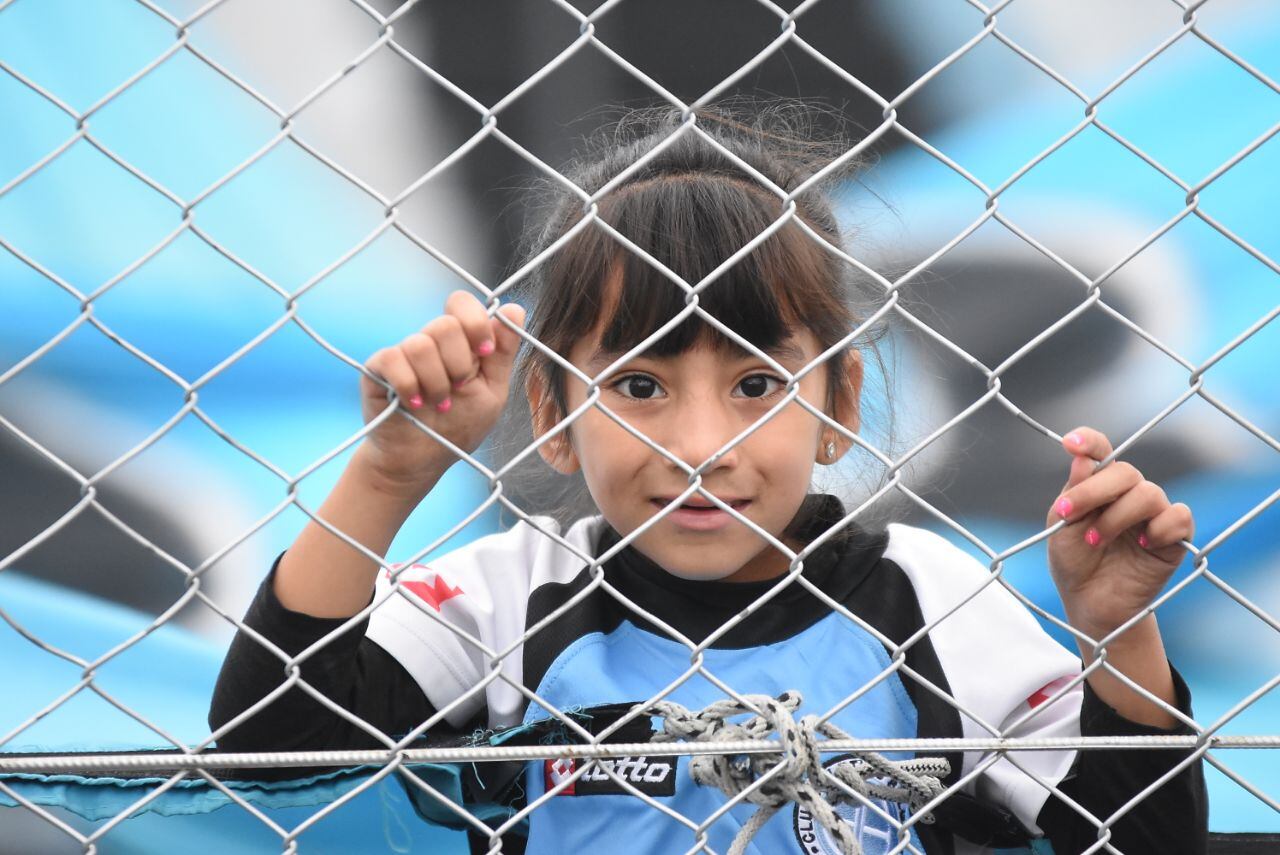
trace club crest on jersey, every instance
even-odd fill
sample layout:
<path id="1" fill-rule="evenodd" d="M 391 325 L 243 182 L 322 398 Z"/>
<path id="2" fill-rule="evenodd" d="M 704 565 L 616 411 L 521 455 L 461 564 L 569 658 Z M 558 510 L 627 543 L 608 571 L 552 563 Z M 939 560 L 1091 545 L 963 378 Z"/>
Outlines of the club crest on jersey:
<path id="1" fill-rule="evenodd" d="M 598 760 L 580 776 L 568 784 L 559 794 L 577 796 L 631 794 L 626 788 L 611 777 L 606 770 L 610 770 L 641 793 L 652 796 L 674 796 L 676 771 L 674 758 L 650 758 L 641 756 L 603 759 Z M 544 783 L 547 790 L 560 785 L 571 778 L 575 771 L 587 762 L 570 758 L 544 760 Z"/>
<path id="2" fill-rule="evenodd" d="M 868 799 L 882 811 L 883 815 L 863 804 L 840 803 L 835 806 L 837 815 L 851 828 L 865 855 L 883 855 L 893 849 L 898 841 L 898 829 L 885 816 L 891 817 L 899 824 L 907 818 L 907 810 L 900 804 L 879 799 Z M 797 805 L 793 815 L 795 837 L 800 847 L 798 851 L 810 855 L 840 855 L 841 849 L 829 831 L 814 818 L 811 812 Z M 850 758 L 840 757 L 823 765 L 829 766 Z"/>

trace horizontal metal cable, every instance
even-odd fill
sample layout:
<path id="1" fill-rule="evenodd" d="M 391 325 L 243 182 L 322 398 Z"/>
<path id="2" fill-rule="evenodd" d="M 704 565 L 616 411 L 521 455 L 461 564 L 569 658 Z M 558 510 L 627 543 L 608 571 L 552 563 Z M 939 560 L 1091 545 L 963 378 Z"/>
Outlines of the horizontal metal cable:
<path id="1" fill-rule="evenodd" d="M 0 774 L 87 772 L 110 770 L 162 770 L 379 765 L 397 758 L 410 763 L 459 763 L 542 760 L 564 758 L 592 759 L 643 756 L 693 756 L 711 754 L 756 754 L 779 753 L 783 748 L 778 740 L 740 740 L 691 743 L 659 743 L 637 742 L 573 745 L 495 746 L 407 749 L 397 751 L 361 750 L 194 754 L 190 755 L 151 753 L 40 755 L 0 754 Z M 990 752 L 1125 749 L 1193 749 L 1206 742 L 1214 749 L 1280 749 L 1280 735 L 1223 735 L 1201 739 L 1194 735 L 1154 735 L 1027 739 L 965 738 L 857 739 L 831 739 L 818 742 L 823 754 L 898 751 L 973 751 Z"/>

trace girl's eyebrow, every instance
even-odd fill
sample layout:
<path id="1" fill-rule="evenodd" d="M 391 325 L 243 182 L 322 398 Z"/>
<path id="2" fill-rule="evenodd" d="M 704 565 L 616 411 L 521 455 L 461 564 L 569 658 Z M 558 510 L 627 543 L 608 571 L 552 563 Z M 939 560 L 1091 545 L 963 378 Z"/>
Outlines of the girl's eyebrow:
<path id="1" fill-rule="evenodd" d="M 791 337 L 771 347 L 761 348 L 763 352 L 781 364 L 803 365 L 808 362 L 808 357 Z M 626 351 L 610 351 L 597 346 L 586 362 L 584 368 L 585 373 L 594 376 L 614 362 Z M 738 359 L 753 359 L 755 355 L 740 347 L 735 343 L 728 346 Z M 637 358 L 654 358 L 640 354 Z M 671 356 L 659 357 L 659 359 L 671 359 Z"/>
<path id="2" fill-rule="evenodd" d="M 809 359 L 805 352 L 789 338 L 772 347 L 760 349 L 766 354 L 779 363 L 790 363 L 798 365 L 805 365 Z"/>

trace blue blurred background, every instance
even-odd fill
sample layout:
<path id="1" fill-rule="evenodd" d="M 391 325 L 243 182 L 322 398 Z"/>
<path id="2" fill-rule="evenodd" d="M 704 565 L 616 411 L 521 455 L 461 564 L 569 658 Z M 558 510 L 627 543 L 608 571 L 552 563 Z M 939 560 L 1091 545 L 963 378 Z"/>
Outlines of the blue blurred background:
<path id="1" fill-rule="evenodd" d="M 306 517 L 285 501 L 287 480 L 316 464 L 360 429 L 356 372 L 294 323 L 277 324 L 299 288 L 298 314 L 317 337 L 355 362 L 422 325 L 463 282 L 406 235 L 387 229 L 334 271 L 331 266 L 384 225 L 384 205 L 287 139 L 222 185 L 223 178 L 278 136 L 280 116 L 183 49 L 104 103 L 103 99 L 174 45 L 175 27 L 141 5 L 121 0 L 17 0 L 0 14 L 0 148 L 0 417 L 86 478 L 104 469 L 177 415 L 185 402 L 183 388 L 87 322 L 73 291 L 92 296 L 93 319 L 191 385 L 208 420 L 279 471 L 273 473 L 191 415 L 97 483 L 101 504 L 145 539 L 191 567 L 218 556 L 204 576 L 205 591 L 235 616 Z M 1105 303 L 1196 366 L 1277 307 L 1280 230 L 1269 207 L 1280 187 L 1280 142 L 1270 139 L 1199 193 L 1200 209 L 1268 260 L 1258 259 L 1191 213 L 1104 281 Z M 0 609 L 46 642 L 92 660 L 144 627 L 182 595 L 185 578 L 168 562 L 89 508 L 0 572 Z M 1090 279 L 1110 269 L 1186 208 L 1185 192 L 1101 130 L 1089 126 L 999 195 L 1000 214 Z M 1099 120 L 1193 186 L 1280 121 L 1280 92 L 1188 34 L 1099 103 Z M 388 199 L 401 193 L 478 129 L 478 114 L 385 47 L 296 115 L 294 135 Z M 1081 122 L 1084 103 L 990 36 L 900 105 L 899 122 L 992 189 Z M 917 316 L 992 368 L 1079 303 L 1086 286 L 994 220 L 916 274 L 903 289 Z M 1020 408 L 1058 432 L 1089 424 L 1127 437 L 1187 389 L 1188 370 L 1095 307 L 1007 371 L 1002 388 Z M 1066 471 L 1052 443 L 990 404 L 935 442 L 910 470 L 912 486 L 998 552 L 1037 532 Z M 189 43 L 287 113 L 378 38 L 378 26 L 352 2 L 230 2 L 192 24 Z M 840 196 L 855 255 L 891 279 L 918 265 L 984 214 L 985 193 L 893 130 L 874 147 L 875 163 Z M 1194 397 L 1135 445 L 1128 457 L 1197 512 L 1199 544 L 1210 541 L 1280 488 L 1280 454 L 1206 402 Z M 578 23 L 560 9 L 508 2 L 431 4 L 396 22 L 396 40 L 484 104 L 493 104 L 577 38 Z M 799 35 L 873 90 L 890 99 L 982 30 L 982 15 L 964 2 L 819 3 L 800 18 Z M 610 10 L 597 35 L 681 98 L 697 98 L 774 38 L 779 21 L 761 6 L 665 1 Z M 405 229 L 492 286 L 510 262 L 532 166 L 490 139 L 397 206 Z M 1014 4 L 999 14 L 1000 30 L 1093 98 L 1182 25 L 1173 3 Z M 1209 582 L 1198 579 L 1159 611 L 1171 657 L 1192 684 L 1198 721 L 1213 723 L 1280 671 L 1277 633 Z M 231 624 L 194 601 L 167 625 L 98 669 L 98 683 L 181 741 L 206 738 L 205 709 Z M 164 744 L 161 737 L 85 691 L 27 728 L 30 718 L 77 683 L 80 669 L 37 649 L 6 623 L 0 629 L 6 691 L 0 722 L 5 751 Z M 549 163 L 561 162 L 604 104 L 652 102 L 651 94 L 588 45 L 500 114 L 502 130 Z M 909 447 L 984 394 L 986 378 L 907 324 L 888 343 L 898 450 Z M 79 501 L 80 485 L 10 429 L 0 431 L 0 557 L 25 547 Z M 451 835 L 419 824 L 393 782 L 370 791 L 303 834 L 304 851 L 443 851 L 459 847 Z M 278 836 L 234 808 L 202 817 L 130 819 L 107 834 L 101 851 L 191 851 L 277 851 Z M 1280 435 L 1279 330 L 1269 324 L 1205 373 L 1206 390 L 1272 437 Z M 792 46 L 761 63 L 735 90 L 823 98 L 868 131 L 881 123 L 881 108 L 852 83 Z M 1265 611 L 1280 615 L 1280 511 L 1268 508 L 1213 552 L 1209 569 Z M 1204 5 L 1198 25 L 1272 82 L 1280 77 L 1280 7 L 1256 1 Z M 412 556 L 472 510 L 487 494 L 484 480 L 458 465 L 403 529 L 391 557 Z M 1213 830 L 1280 830 L 1280 816 L 1216 770 L 1210 770 Z M 0 811 L 0 852 L 79 851 L 63 834 L 20 811 Z M 1031 549 L 1008 562 L 1007 578 L 1045 609 L 1060 613 L 1040 552 Z M 1280 771 L 1267 752 L 1219 751 L 1218 759 L 1274 799 L 1280 796 Z M 1222 733 L 1280 733 L 1280 698 L 1272 691 L 1232 718 Z M 342 454 L 301 481 L 300 501 L 316 507 L 341 470 Z M 88 118 L 79 139 L 75 119 L 17 79 L 19 74 Z M 906 503 L 877 508 L 884 515 L 942 528 Z M 184 205 L 198 198 L 190 222 L 239 264 L 182 225 Z M 182 19 L 200 4 L 171 0 L 163 8 Z M 464 539 L 496 529 L 491 515 L 467 528 Z M 309 814 L 296 809 L 272 817 L 287 829 Z M 122 159 L 159 186 L 151 188 L 100 150 Z M 843 472 L 852 491 L 866 472 Z"/>

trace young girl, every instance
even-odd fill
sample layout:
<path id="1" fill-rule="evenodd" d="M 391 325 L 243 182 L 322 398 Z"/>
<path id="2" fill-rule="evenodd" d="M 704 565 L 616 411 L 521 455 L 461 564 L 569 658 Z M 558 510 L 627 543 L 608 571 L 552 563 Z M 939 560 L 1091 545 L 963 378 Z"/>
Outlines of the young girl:
<path id="1" fill-rule="evenodd" d="M 466 291 L 453 293 L 442 316 L 368 360 L 407 412 L 466 453 L 478 449 L 514 391 L 526 399 L 539 455 L 561 477 L 582 479 L 596 512 L 565 526 L 541 515 L 430 562 L 389 573 L 367 555 L 384 556 L 400 526 L 458 458 L 389 406 L 384 384 L 361 380 L 364 421 L 378 420 L 323 506 L 269 573 L 244 622 L 291 656 L 315 644 L 396 584 L 404 589 L 306 658 L 300 671 L 310 685 L 375 729 L 399 737 L 432 720 L 431 733 L 534 722 L 561 710 L 668 698 L 694 709 L 739 694 L 801 693 L 803 713 L 823 714 L 856 737 L 1023 737 L 1191 733 L 1189 691 L 1167 662 L 1153 614 L 1108 643 L 1105 669 L 1078 676 L 1095 658 L 1092 643 L 1080 642 L 1081 661 L 1054 642 L 985 567 L 932 533 L 896 523 L 879 532 L 855 526 L 836 497 L 809 493 L 815 465 L 832 466 L 849 451 L 859 424 L 863 342 L 844 341 L 861 321 L 839 231 L 824 190 L 841 174 L 796 195 L 794 217 L 775 228 L 788 206 L 757 175 L 792 193 L 831 158 L 831 151 L 788 126 L 789 110 L 743 118 L 704 109 L 695 131 L 670 140 L 681 119 L 670 111 L 632 113 L 565 173 L 597 201 L 600 224 L 582 225 L 584 203 L 562 191 L 527 248 L 527 259 L 560 244 L 528 277 L 532 346 L 518 361 L 526 310 L 511 302 L 491 313 Z M 1200 763 L 1168 750 L 1019 751 L 1007 758 L 951 753 L 943 785 L 964 784 L 934 812 L 937 822 L 912 824 L 905 844 L 928 853 L 986 852 L 1045 837 L 1059 855 L 1094 847 L 1108 818 L 1111 847 L 1128 854 L 1204 851 L 1207 811 Z M 1049 525 L 1067 521 L 1048 541 L 1049 566 L 1072 626 L 1092 640 L 1107 636 L 1152 602 L 1182 558 L 1192 516 L 1124 461 L 1095 468 L 1113 450 L 1101 432 L 1080 426 L 1062 440 L 1066 487 L 1047 501 Z M 572 763 L 527 763 L 520 803 L 531 804 L 528 852 L 685 852 L 703 823 L 710 851 L 724 852 L 754 808 L 745 802 L 719 814 L 727 796 L 691 780 L 687 762 L 641 757 L 613 761 L 610 775 L 593 768 L 566 787 Z M 366 731 L 294 687 L 219 738 L 222 751 L 372 747 L 380 744 Z M 218 728 L 280 687 L 282 662 L 242 630 L 231 646 L 213 701 L 209 723 Z M 801 807 L 776 813 L 755 835 L 748 852 L 835 852 L 830 835 Z M 904 807 L 881 802 L 845 813 L 850 830 L 868 854 L 900 845 Z M 696 305 L 719 324 L 687 312 L 691 299 L 667 272 L 700 289 Z M 724 263 L 767 231 L 769 235 L 725 268 Z M 506 835 L 502 851 L 518 851 L 525 841 Z M 802 551 L 802 576 L 783 579 Z"/>

